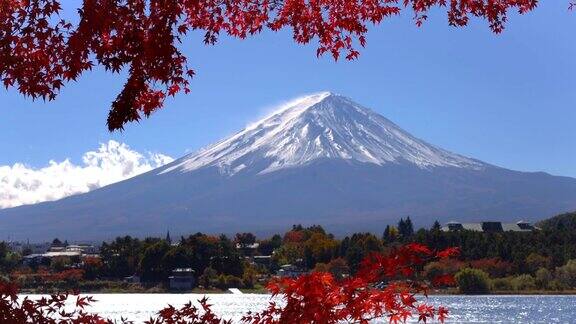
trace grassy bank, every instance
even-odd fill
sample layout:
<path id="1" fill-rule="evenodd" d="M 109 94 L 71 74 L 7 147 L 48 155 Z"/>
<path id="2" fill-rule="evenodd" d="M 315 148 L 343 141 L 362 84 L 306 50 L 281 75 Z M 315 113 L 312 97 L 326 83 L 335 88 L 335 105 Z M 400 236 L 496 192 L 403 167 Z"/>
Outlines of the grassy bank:
<path id="1" fill-rule="evenodd" d="M 144 285 L 115 281 L 105 281 L 100 280 L 96 281 L 85 281 L 73 284 L 61 282 L 46 283 L 35 287 L 22 287 L 21 294 L 51 294 L 64 291 L 77 291 L 84 294 L 114 294 L 147 293 L 151 294 L 158 293 L 182 293 L 205 294 L 226 294 L 231 293 L 226 289 L 211 288 L 207 289 L 197 287 L 190 291 L 174 291 L 169 289 L 164 285 L 160 284 L 154 285 Z M 268 293 L 264 286 L 258 285 L 252 288 L 244 288 L 240 289 L 243 293 L 250 294 L 264 294 Z"/>
<path id="2" fill-rule="evenodd" d="M 46 284 L 36 287 L 25 287 L 20 290 L 24 294 L 50 294 L 63 291 L 77 291 L 84 294 L 129 294 L 133 293 L 148 294 L 169 293 L 216 294 L 229 294 L 230 292 L 226 289 L 211 288 L 207 289 L 197 287 L 190 291 L 172 291 L 162 284 L 152 285 L 144 285 L 114 281 L 85 281 L 72 285 L 61 283 L 56 283 Z M 486 295 L 576 295 L 576 289 L 552 290 L 525 289 L 527 290 L 490 290 Z M 456 288 L 447 288 L 445 289 L 433 289 L 429 291 L 429 295 L 467 295 L 462 293 Z M 259 284 L 252 288 L 242 288 L 239 290 L 246 294 L 265 294 L 269 293 L 264 286 Z"/>

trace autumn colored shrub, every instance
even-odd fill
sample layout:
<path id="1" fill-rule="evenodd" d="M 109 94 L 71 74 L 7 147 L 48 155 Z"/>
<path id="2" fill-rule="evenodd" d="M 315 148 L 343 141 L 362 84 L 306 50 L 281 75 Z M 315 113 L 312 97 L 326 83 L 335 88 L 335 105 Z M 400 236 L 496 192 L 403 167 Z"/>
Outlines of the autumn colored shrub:
<path id="1" fill-rule="evenodd" d="M 481 270 L 487 273 L 493 277 L 502 277 L 507 275 L 512 272 L 512 264 L 499 258 L 483 258 L 485 259 L 474 260 L 470 261 L 470 267 Z"/>
<path id="2" fill-rule="evenodd" d="M 67 269 L 69 270 L 65 270 L 52 274 L 49 279 L 55 281 L 76 282 L 82 279 L 84 274 L 84 270 L 80 269 Z"/>
<path id="3" fill-rule="evenodd" d="M 455 259 L 441 259 L 441 260 L 429 263 L 424 268 L 424 275 L 430 280 L 436 277 L 443 275 L 453 275 L 461 269 L 465 267 L 465 263 Z"/>
<path id="4" fill-rule="evenodd" d="M 101 259 L 97 257 L 85 257 L 82 262 L 82 268 L 84 271 L 84 277 L 89 280 L 91 280 L 95 279 L 102 269 L 103 268 L 103 264 Z"/>
<path id="5" fill-rule="evenodd" d="M 300 243 L 304 241 L 305 240 L 304 233 L 303 231 L 299 231 L 294 230 L 286 232 L 283 239 L 284 243 Z"/>

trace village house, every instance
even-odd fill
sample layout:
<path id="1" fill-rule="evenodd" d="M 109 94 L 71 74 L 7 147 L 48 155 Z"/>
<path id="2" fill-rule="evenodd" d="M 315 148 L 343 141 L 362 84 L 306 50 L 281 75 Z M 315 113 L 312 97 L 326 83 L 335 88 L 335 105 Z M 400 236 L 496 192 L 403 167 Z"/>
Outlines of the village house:
<path id="1" fill-rule="evenodd" d="M 192 290 L 195 285 L 194 270 L 191 268 L 177 268 L 172 271 L 172 276 L 169 277 L 169 288 L 172 290 L 183 291 Z"/>

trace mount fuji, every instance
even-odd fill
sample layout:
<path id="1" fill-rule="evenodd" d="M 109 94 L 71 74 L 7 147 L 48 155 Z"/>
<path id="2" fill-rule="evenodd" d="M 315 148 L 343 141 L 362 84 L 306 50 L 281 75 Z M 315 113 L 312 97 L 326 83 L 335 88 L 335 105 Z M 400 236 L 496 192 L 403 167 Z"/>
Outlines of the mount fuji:
<path id="1" fill-rule="evenodd" d="M 382 116 L 340 95 L 325 92 L 297 99 L 285 105 L 279 110 L 230 137 L 196 153 L 188 155 L 142 175 L 89 192 L 51 202 L 0 210 L 0 236 L 38 241 L 59 237 L 71 240 L 94 240 L 129 234 L 140 236 L 164 233 L 168 230 L 182 234 L 191 232 L 228 233 L 247 231 L 263 234 L 283 231 L 293 224 L 319 224 L 336 233 L 342 234 L 357 231 L 381 232 L 387 224 L 396 222 L 400 217 L 410 215 L 416 225 L 429 226 L 436 220 L 443 222 L 451 220 L 466 221 L 493 220 L 511 221 L 540 219 L 557 213 L 576 209 L 576 179 L 545 174 L 513 171 L 495 166 L 439 148 L 413 136 Z"/>

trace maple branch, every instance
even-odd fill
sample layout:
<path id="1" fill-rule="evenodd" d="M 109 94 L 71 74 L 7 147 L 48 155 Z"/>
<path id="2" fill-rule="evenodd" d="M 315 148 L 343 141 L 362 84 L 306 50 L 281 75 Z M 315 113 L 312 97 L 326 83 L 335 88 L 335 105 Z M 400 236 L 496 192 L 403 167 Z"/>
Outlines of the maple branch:
<path id="1" fill-rule="evenodd" d="M 242 39 L 261 32 L 265 28 L 272 30 L 291 29 L 295 43 L 306 44 L 314 40 L 318 41 L 317 56 L 329 53 L 336 61 L 342 53 L 346 59 L 353 60 L 359 56 L 358 46 L 365 47 L 368 25 L 377 25 L 385 19 L 397 15 L 403 10 L 412 10 L 415 22 L 419 26 L 428 18 L 427 13 L 434 7 L 447 7 L 448 24 L 459 27 L 467 25 L 471 16 L 484 18 L 493 32 L 502 33 L 509 10 L 517 10 L 522 14 L 535 8 L 538 0 L 451 0 L 448 5 L 446 0 L 377 0 L 355 1 L 329 0 L 154 0 L 86 0 L 78 11 L 79 23 L 74 25 L 59 18 L 61 8 L 59 0 L 0 0 L 0 78 L 6 88 L 16 87 L 24 96 L 54 100 L 64 83 L 75 80 L 84 72 L 97 64 L 114 73 L 129 67 L 128 79 L 122 91 L 112 103 L 107 122 L 110 131 L 121 130 L 126 124 L 149 116 L 163 105 L 166 98 L 181 92 L 189 93 L 189 81 L 195 73 L 186 66 L 187 58 L 177 47 L 189 30 L 202 30 L 205 44 L 214 44 L 221 33 Z"/>

